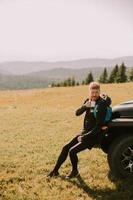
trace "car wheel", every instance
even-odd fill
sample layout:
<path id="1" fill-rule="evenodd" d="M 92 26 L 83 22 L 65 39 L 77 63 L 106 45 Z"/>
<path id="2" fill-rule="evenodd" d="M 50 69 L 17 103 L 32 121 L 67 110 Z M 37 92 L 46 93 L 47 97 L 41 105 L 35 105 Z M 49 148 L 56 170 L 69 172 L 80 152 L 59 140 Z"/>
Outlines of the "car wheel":
<path id="1" fill-rule="evenodd" d="M 108 162 L 111 172 L 117 177 L 123 177 L 127 178 L 132 177 L 133 179 L 133 135 L 124 135 L 120 137 L 115 139 L 109 148 L 107 156 L 108 160 Z"/>

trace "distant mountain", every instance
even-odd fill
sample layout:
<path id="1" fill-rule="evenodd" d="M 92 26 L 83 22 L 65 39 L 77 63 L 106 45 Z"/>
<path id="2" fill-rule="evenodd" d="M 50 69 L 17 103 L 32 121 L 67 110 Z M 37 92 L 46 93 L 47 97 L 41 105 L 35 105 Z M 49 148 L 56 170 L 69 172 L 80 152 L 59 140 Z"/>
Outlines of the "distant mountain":
<path id="1" fill-rule="evenodd" d="M 125 63 L 127 67 L 133 67 L 133 56 L 126 56 L 128 57 L 123 57 L 111 59 L 101 59 L 97 58 L 83 59 L 69 61 L 51 62 L 26 62 L 22 61 L 6 62 L 0 63 L 0 73 L 2 69 L 3 70 L 4 70 L 8 73 L 19 75 L 26 74 L 33 72 L 42 71 L 50 69 L 61 68 L 78 69 L 89 68 L 110 67 L 114 66 L 116 64 L 120 64 L 123 62 Z"/>
<path id="2" fill-rule="evenodd" d="M 92 72 L 93 75 L 95 80 L 97 80 L 102 72 L 104 67 L 107 67 L 108 74 L 109 74 L 111 70 L 116 64 L 120 64 L 124 62 L 128 68 L 133 66 L 133 57 L 121 57 L 123 58 L 109 59 L 85 59 L 72 61 L 60 62 L 10 62 L 0 63 L 0 89 L 19 89 L 38 88 L 42 88 L 46 87 L 53 82 L 56 83 L 66 79 L 66 78 L 74 76 L 76 80 L 76 81 L 80 82 L 85 79 L 88 73 Z"/>
<path id="3" fill-rule="evenodd" d="M 33 72 L 28 74 L 20 75 L 10 75 L 0 74 L 0 88 L 1 90 L 8 89 L 21 89 L 40 88 L 44 88 L 49 86 L 52 82 L 56 83 L 66 79 L 73 76 L 75 77 L 75 80 L 81 83 L 86 77 L 89 72 L 92 72 L 94 79 L 97 80 L 102 72 L 104 68 L 100 67 L 98 68 L 89 68 L 77 69 L 61 68 L 46 70 L 37 72 Z M 109 67 L 107 70 L 108 74 L 109 74 L 112 68 L 113 67 Z M 127 72 L 128 72 L 130 68 L 127 68 Z"/>
<path id="4" fill-rule="evenodd" d="M 41 71 L 37 72 L 33 72 L 28 74 L 18 75 L 12 75 L 0 73 L 0 89 L 17 89 L 36 88 L 41 88 L 46 87 L 53 82 L 60 82 L 60 81 L 73 76 L 75 77 L 76 81 L 82 81 L 91 70 L 92 74 L 93 72 L 94 78 L 97 78 L 102 71 L 104 69 L 99 67 L 100 68 L 90 68 L 78 69 L 60 68 Z"/>
<path id="5" fill-rule="evenodd" d="M 56 81 L 58 80 L 53 78 L 51 79 L 47 77 L 43 78 L 35 77 L 30 77 L 27 75 L 10 75 L 0 74 L 0 90 L 10 89 L 8 90 L 17 89 L 25 89 L 38 88 L 42 88 L 49 87 L 47 86 L 53 82 L 51 81 Z"/>
<path id="6" fill-rule="evenodd" d="M 85 68 L 79 69 L 63 68 L 58 68 L 47 70 L 40 71 L 36 72 L 34 72 L 27 74 L 28 77 L 31 78 L 29 77 L 34 77 L 42 79 L 46 78 L 59 80 L 63 80 L 69 78 L 67 77 L 72 77 L 74 76 L 77 81 L 81 81 L 86 78 L 87 74 L 90 72 L 92 72 L 95 80 L 96 79 L 97 79 L 103 70 L 105 68 L 101 67 L 95 67 L 91 68 Z M 112 68 L 110 67 L 109 67 L 108 70 L 109 73 Z"/>

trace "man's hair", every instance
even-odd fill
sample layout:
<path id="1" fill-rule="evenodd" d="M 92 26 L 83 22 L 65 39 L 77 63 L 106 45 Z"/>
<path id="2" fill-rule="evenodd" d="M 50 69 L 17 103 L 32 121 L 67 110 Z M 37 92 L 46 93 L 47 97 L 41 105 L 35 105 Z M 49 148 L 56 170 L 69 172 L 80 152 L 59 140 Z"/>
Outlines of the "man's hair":
<path id="1" fill-rule="evenodd" d="M 99 89 L 100 91 L 100 84 L 97 82 L 91 82 L 89 85 L 89 89 Z"/>

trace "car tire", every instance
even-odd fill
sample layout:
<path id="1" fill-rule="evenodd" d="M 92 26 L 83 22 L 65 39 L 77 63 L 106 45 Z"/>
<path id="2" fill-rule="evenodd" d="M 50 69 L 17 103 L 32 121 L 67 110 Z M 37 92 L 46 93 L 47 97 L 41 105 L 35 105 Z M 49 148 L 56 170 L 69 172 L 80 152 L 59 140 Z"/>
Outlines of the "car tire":
<path id="1" fill-rule="evenodd" d="M 114 176 L 121 178 L 133 178 L 133 135 L 123 135 L 122 137 L 116 138 L 110 146 L 108 150 L 107 157 L 109 166 L 111 171 Z"/>

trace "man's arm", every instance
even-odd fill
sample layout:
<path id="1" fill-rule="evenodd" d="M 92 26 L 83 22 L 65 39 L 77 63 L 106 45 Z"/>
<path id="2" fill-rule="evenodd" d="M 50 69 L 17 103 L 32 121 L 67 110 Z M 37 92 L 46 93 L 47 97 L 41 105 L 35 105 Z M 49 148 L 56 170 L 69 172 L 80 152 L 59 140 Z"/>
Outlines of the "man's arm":
<path id="1" fill-rule="evenodd" d="M 100 131 L 102 126 L 103 126 L 106 114 L 107 108 L 107 107 L 104 101 L 101 101 L 98 105 L 97 109 L 98 111 L 97 110 L 96 120 L 96 124 L 94 128 L 90 131 L 82 136 L 82 141 L 88 140 L 87 139 L 91 136 L 96 136 L 99 132 Z"/>
<path id="2" fill-rule="evenodd" d="M 76 110 L 75 115 L 78 116 L 84 113 L 87 109 L 86 105 L 83 105 L 88 101 L 88 97 L 84 102 L 82 106 Z"/>
<path id="3" fill-rule="evenodd" d="M 100 95 L 102 99 L 106 102 L 107 106 L 110 106 L 112 102 L 111 98 L 106 94 L 102 94 Z"/>

